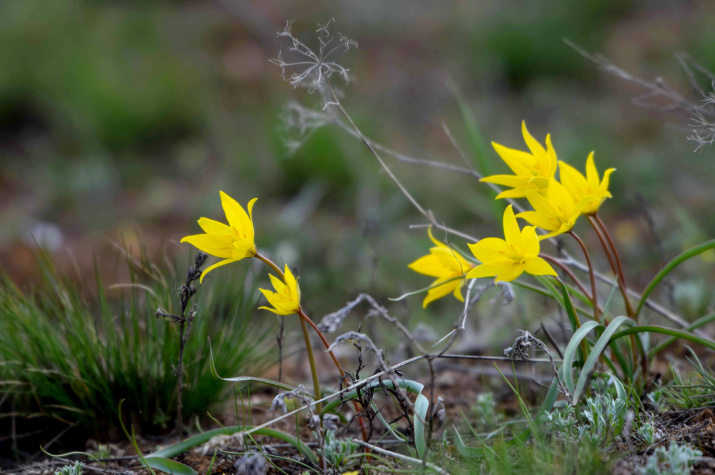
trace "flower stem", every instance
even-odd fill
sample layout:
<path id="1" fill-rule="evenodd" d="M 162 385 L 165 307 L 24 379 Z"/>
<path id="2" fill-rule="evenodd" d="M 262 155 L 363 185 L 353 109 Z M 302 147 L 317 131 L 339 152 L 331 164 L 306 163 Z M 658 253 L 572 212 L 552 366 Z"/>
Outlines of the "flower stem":
<path id="1" fill-rule="evenodd" d="M 279 274 L 279 275 L 284 281 L 285 277 L 284 272 L 273 262 L 270 259 L 263 255 L 258 252 L 257 252 L 255 256 L 256 258 L 260 260 L 266 264 Z"/>
<path id="2" fill-rule="evenodd" d="M 616 247 L 605 225 L 598 215 L 595 213 L 594 218 L 602 230 L 604 235 L 610 246 L 614 256 L 617 268 L 618 274 L 620 277 L 620 282 L 622 286 L 628 316 L 637 320 L 637 314 L 635 313 L 627 296 L 627 287 L 620 257 Z"/>
<path id="3" fill-rule="evenodd" d="M 315 330 L 331 357 L 341 375 L 341 382 L 346 380 L 346 375 L 325 337 L 312 320 L 308 317 L 304 311 L 300 307 L 299 314 L 304 331 L 304 336 L 306 339 L 306 345 L 309 350 L 309 357 L 312 357 L 312 348 L 306 335 L 305 321 Z M 273 262 L 267 257 L 257 252 L 255 257 L 263 262 L 279 274 L 280 278 L 285 280 L 284 272 Z M 368 434 L 362 416 L 358 416 L 363 439 L 366 441 L 368 440 Z M 357 401 L 353 400 L 352 402 L 356 412 L 360 415 L 361 411 Z M 314 386 L 318 379 L 314 378 Z M 311 365 L 311 372 L 313 369 L 313 365 Z M 318 392 L 315 396 L 319 397 Z"/>
<path id="4" fill-rule="evenodd" d="M 592 296 L 592 300 L 594 312 L 594 321 L 599 322 L 598 316 L 599 312 L 598 311 L 597 297 L 596 284 L 593 267 L 588 251 L 583 241 L 571 230 L 569 233 L 579 244 L 581 247 L 588 265 L 590 280 L 591 280 Z"/>
<path id="5" fill-rule="evenodd" d="M 299 313 L 302 330 L 308 356 L 313 384 L 315 399 L 317 400 L 322 399 L 319 380 L 312 346 L 306 323 L 306 318 L 301 309 Z M 316 411 L 319 415 L 322 410 L 322 403 L 318 403 L 316 406 Z"/>

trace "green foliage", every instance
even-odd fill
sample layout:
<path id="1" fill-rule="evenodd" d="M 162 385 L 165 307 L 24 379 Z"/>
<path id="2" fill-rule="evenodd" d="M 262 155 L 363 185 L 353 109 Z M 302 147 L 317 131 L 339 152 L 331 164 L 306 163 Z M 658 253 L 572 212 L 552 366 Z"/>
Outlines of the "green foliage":
<path id="1" fill-rule="evenodd" d="M 113 299 L 107 298 L 105 286 L 97 274 L 97 297 L 88 297 L 90 290 L 79 286 L 58 272 L 49 258 L 39 253 L 40 269 L 44 278 L 43 283 L 32 292 L 21 291 L 4 275 L 0 282 L 0 379 L 5 382 L 0 388 L 0 406 L 4 413 L 14 412 L 24 417 L 44 416 L 63 425 L 72 424 L 88 435 L 108 435 L 119 426 L 119 400 L 126 399 L 123 417 L 144 433 L 168 429 L 176 420 L 176 377 L 172 369 L 178 358 L 178 335 L 174 325 L 155 317 L 157 307 L 170 312 L 179 305 L 175 288 L 184 278 L 184 271 L 162 272 L 143 257 L 130 261 L 130 285 L 112 289 Z M 211 374 L 207 337 L 211 337 L 217 370 L 226 373 L 247 373 L 256 369 L 265 350 L 260 349 L 266 333 L 248 323 L 255 297 L 243 293 L 243 279 L 226 279 L 215 282 L 206 290 L 199 289 L 195 299 L 197 314 L 185 351 L 185 385 L 183 403 L 185 417 L 202 414 L 228 397 L 230 387 Z"/>
<path id="2" fill-rule="evenodd" d="M 57 0 L 48 3 L 34 1 L 20 2 L 1 2 L 0 7 L 0 42 L 15 46 L 0 50 L 0 112 L 23 115 L 35 114 L 39 120 L 49 121 L 44 125 L 56 132 L 60 150 L 79 152 L 101 148 L 120 149 L 141 147 L 162 137 L 178 137 L 195 128 L 200 109 L 198 97 L 194 92 L 198 86 L 197 72 L 168 53 L 171 49 L 165 22 L 156 21 L 162 11 L 146 2 L 139 8 L 125 8 L 117 5 L 105 6 L 92 2 L 80 5 L 70 0 Z"/>
<path id="3" fill-rule="evenodd" d="M 679 445 L 672 439 L 668 448 L 658 447 L 652 455 L 648 459 L 647 464 L 642 473 L 645 475 L 686 475 L 690 473 L 693 459 L 703 456 L 700 450 L 694 449 L 686 445 Z"/>
<path id="4" fill-rule="evenodd" d="M 347 467 L 352 456 L 358 452 L 359 445 L 348 439 L 344 440 L 336 438 L 334 431 L 330 430 L 325 431 L 324 450 L 319 450 L 319 453 L 324 453 L 325 458 L 330 465 L 336 470 L 340 470 Z"/>
<path id="5" fill-rule="evenodd" d="M 553 430 L 565 438 L 581 444 L 585 442 L 606 449 L 619 437 L 625 423 L 628 409 L 626 402 L 619 398 L 615 398 L 607 394 L 599 394 L 586 400 L 583 408 L 579 411 L 573 406 L 569 405 L 562 409 L 556 410 L 543 416 L 543 421 Z"/>
<path id="6" fill-rule="evenodd" d="M 83 475 L 83 470 L 84 464 L 81 462 L 77 462 L 73 465 L 68 465 L 63 467 L 54 474 L 56 475 Z"/>
<path id="7" fill-rule="evenodd" d="M 487 431 L 494 430 L 503 419 L 503 414 L 497 412 L 496 402 L 494 400 L 492 393 L 484 393 L 477 396 L 476 403 L 472 406 L 471 411 L 476 420 L 474 422 L 478 430 Z"/>

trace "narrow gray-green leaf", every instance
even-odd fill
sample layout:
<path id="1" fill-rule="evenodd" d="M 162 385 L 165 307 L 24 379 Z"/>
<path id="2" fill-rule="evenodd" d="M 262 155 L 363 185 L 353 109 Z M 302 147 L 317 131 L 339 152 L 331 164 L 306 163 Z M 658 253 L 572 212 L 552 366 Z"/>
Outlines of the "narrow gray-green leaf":
<path id="1" fill-rule="evenodd" d="M 198 475 L 195 470 L 188 466 L 170 459 L 159 457 L 144 457 L 143 462 L 150 467 L 174 475 Z"/>
<path id="2" fill-rule="evenodd" d="M 608 345 L 613 334 L 617 331 L 620 326 L 625 325 L 631 326 L 636 325 L 635 321 L 627 317 L 619 316 L 613 320 L 603 332 L 598 340 L 591 350 L 583 366 L 572 396 L 572 404 L 576 404 L 588 380 L 589 375 L 593 370 L 597 362 L 600 355 Z"/>
<path id="3" fill-rule="evenodd" d="M 594 321 L 588 321 L 581 326 L 573 335 L 564 352 L 563 363 L 563 375 L 564 383 L 571 394 L 574 390 L 574 386 L 572 376 L 572 367 L 576 352 L 578 351 L 581 341 L 586 337 L 589 332 L 595 328 L 603 326 Z"/>

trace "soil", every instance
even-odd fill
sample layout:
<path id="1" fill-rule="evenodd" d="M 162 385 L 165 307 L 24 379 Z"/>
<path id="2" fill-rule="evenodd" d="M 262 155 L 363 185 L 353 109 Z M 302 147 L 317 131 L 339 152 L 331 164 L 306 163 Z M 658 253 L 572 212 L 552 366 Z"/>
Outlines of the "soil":
<path id="1" fill-rule="evenodd" d="M 492 392 L 501 412 L 509 416 L 515 415 L 520 411 L 512 393 L 492 364 L 461 362 L 452 364 L 435 364 L 437 376 L 435 382 L 434 399 L 442 398 L 446 415 L 442 420 L 435 420 L 433 437 L 439 437 L 443 428 L 462 423 L 462 413 L 468 416 L 479 394 L 487 391 Z M 641 451 L 624 445 L 622 449 L 624 456 L 616 463 L 613 473 L 619 475 L 637 473 L 658 445 L 668 446 L 670 440 L 688 444 L 702 451 L 704 460 L 695 465 L 693 473 L 700 474 L 715 473 L 715 409 L 705 408 L 686 411 L 676 411 L 657 415 L 654 420 L 662 435 L 657 445 Z M 193 468 L 198 474 L 264 473 L 247 471 L 240 461 L 241 455 L 220 453 L 214 458 L 214 450 L 218 448 L 225 452 L 243 453 L 241 441 L 235 437 L 228 437 L 213 446 L 192 449 L 173 459 Z M 106 445 L 107 458 L 102 468 L 97 462 L 85 465 L 85 473 L 130 473 L 149 474 L 148 470 L 142 468 L 132 445 L 125 440 Z M 251 394 L 250 407 L 246 402 L 246 419 L 239 402 L 239 414 L 233 409 L 216 418 L 223 426 L 240 424 L 258 425 L 275 418 L 278 414 L 269 410 L 276 391 L 267 389 Z M 274 465 L 267 468 L 269 474 L 306 472 L 306 466 L 299 464 L 300 454 L 291 446 L 275 439 L 255 437 L 255 441 L 264 451 L 282 458 L 272 458 Z M 520 393 L 527 402 L 532 404 L 543 398 L 544 389 L 540 380 L 545 375 L 532 371 L 532 365 L 525 364 L 515 369 Z M 3 462 L 5 473 L 39 475 L 52 474 L 68 463 L 68 459 L 54 459 L 42 455 L 33 462 L 7 470 L 12 466 Z M 388 422 L 396 421 L 402 434 L 411 435 L 409 421 L 402 417 L 398 406 L 382 392 L 375 393 L 373 401 Z M 161 437 L 137 437 L 137 444 L 144 454 L 157 448 L 179 442 L 179 437 L 175 434 Z M 357 419 L 353 418 L 352 406 L 346 404 L 343 410 L 349 423 L 340 424 L 337 432 L 340 437 L 346 436 L 361 440 Z M 270 425 L 274 429 L 296 435 L 296 418 L 290 417 Z M 298 418 L 300 439 L 304 441 L 315 441 L 312 432 L 307 426 L 305 415 Z M 385 433 L 385 428 L 374 418 L 370 441 L 377 442 Z M 84 450 L 95 453 L 98 447 L 97 442 L 89 440 Z M 500 370 L 512 380 L 512 367 L 503 365 Z M 426 365 L 423 372 L 416 368 L 410 370 L 409 374 L 429 374 Z M 399 445 L 384 445 L 387 450 L 401 451 Z M 200 429 L 207 430 L 217 426 L 213 423 Z M 429 387 L 425 387 L 424 394 L 430 398 Z M 196 426 L 192 424 L 192 433 L 197 433 Z"/>

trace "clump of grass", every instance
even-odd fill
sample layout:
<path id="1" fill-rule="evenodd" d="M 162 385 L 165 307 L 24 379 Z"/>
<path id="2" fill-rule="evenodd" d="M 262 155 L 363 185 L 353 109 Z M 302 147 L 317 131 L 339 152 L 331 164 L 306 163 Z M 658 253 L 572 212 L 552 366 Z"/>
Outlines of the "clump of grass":
<path id="1" fill-rule="evenodd" d="M 695 353 L 691 351 L 691 357 L 687 359 L 692 366 L 692 370 L 684 376 L 678 369 L 671 365 L 672 380 L 658 390 L 661 398 L 667 405 L 677 409 L 683 409 L 687 410 L 702 407 L 715 405 L 715 373 L 709 366 L 705 367 Z"/>
<path id="2" fill-rule="evenodd" d="M 33 291 L 21 291 L 6 274 L 0 277 L 0 378 L 0 412 L 14 416 L 1 419 L 2 432 L 19 438 L 30 429 L 29 419 L 40 417 L 43 428 L 52 427 L 55 432 L 44 430 L 47 440 L 68 427 L 79 429 L 83 434 L 106 438 L 118 435 L 120 400 L 126 399 L 122 416 L 144 434 L 165 431 L 175 425 L 177 408 L 175 364 L 179 350 L 176 327 L 154 317 L 158 307 L 170 312 L 177 306 L 176 285 L 186 277 L 169 269 L 159 269 L 144 257 L 127 260 L 130 270 L 129 283 L 107 287 L 96 272 L 96 297 L 88 297 L 91 291 L 63 276 L 48 256 L 40 252 L 37 256 L 43 280 Z M 185 370 L 183 416 L 188 417 L 204 414 L 226 399 L 231 389 L 211 373 L 207 338 L 211 338 L 217 371 L 226 374 L 248 374 L 259 369 L 266 332 L 249 321 L 255 292 L 243 293 L 244 278 L 226 278 L 213 283 L 210 292 L 199 292 L 196 298 L 197 310 L 191 337 L 184 348 Z"/>

